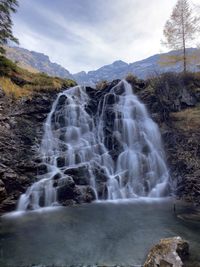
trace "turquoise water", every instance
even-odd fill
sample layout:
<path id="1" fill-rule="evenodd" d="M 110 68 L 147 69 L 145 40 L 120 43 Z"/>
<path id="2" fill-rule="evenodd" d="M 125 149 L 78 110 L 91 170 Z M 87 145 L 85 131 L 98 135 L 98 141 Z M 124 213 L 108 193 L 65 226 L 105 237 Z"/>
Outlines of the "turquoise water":
<path id="1" fill-rule="evenodd" d="M 193 212 L 190 206 L 180 203 L 176 203 L 176 212 L 174 212 L 174 205 L 172 201 L 166 200 L 145 200 L 139 199 L 132 201 L 107 202 L 88 204 L 80 206 L 42 210 L 35 212 L 28 212 L 20 215 L 15 213 L 5 216 L 0 219 L 0 266 L 27 266 L 33 264 L 53 265 L 58 266 L 85 264 L 116 265 L 115 264 L 138 266 L 142 264 L 148 252 L 152 245 L 159 241 L 160 238 L 171 237 L 179 235 L 190 242 L 191 254 L 191 259 L 200 261 L 200 222 L 197 217 L 194 221 L 184 215 Z"/>

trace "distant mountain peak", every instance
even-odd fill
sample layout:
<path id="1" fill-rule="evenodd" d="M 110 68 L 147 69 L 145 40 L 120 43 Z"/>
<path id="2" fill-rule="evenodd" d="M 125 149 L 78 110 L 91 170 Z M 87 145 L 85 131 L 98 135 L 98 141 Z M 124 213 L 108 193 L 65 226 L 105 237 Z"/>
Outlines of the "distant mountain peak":
<path id="1" fill-rule="evenodd" d="M 128 66 L 128 63 L 125 62 L 121 60 L 117 60 L 112 63 L 112 64 L 116 66 L 120 66 L 125 65 L 123 66 Z"/>

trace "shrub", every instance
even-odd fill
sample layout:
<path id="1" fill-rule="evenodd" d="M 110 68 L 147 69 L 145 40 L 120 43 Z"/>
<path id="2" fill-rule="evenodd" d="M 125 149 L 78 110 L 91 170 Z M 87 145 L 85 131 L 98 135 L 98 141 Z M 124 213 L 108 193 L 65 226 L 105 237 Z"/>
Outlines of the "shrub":
<path id="1" fill-rule="evenodd" d="M 138 79 L 136 79 L 138 78 L 131 73 L 128 73 L 128 74 L 125 79 L 127 79 L 125 80 L 131 84 L 131 85 L 135 85 L 136 84 Z"/>
<path id="2" fill-rule="evenodd" d="M 13 74 L 13 72 L 16 72 L 17 70 L 17 65 L 10 60 L 3 56 L 0 56 L 0 76 L 9 76 Z"/>
<path id="3" fill-rule="evenodd" d="M 96 83 L 96 88 L 97 90 L 101 90 L 105 89 L 108 85 L 109 84 L 107 80 L 103 80 Z"/>

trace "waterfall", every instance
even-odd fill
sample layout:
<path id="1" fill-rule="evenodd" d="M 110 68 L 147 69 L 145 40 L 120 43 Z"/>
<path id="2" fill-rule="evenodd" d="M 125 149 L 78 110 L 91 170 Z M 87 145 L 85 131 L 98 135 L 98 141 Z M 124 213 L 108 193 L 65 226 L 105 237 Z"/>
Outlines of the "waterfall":
<path id="1" fill-rule="evenodd" d="M 86 185 L 91 189 L 96 200 L 101 199 L 107 200 L 140 197 L 158 197 L 163 196 L 166 192 L 166 187 L 168 180 L 168 170 L 165 162 L 165 158 L 160 133 L 157 125 L 150 117 L 145 107 L 133 92 L 132 87 L 125 81 L 121 81 L 116 86 L 102 90 L 92 89 L 88 87 L 78 86 L 69 89 L 59 94 L 52 107 L 44 126 L 44 134 L 41 145 L 40 151 L 42 159 L 42 163 L 46 170 L 43 174 L 38 176 L 38 180 L 21 196 L 18 206 L 18 210 L 35 209 L 46 206 L 59 205 L 61 199 L 65 198 L 66 194 L 61 189 L 66 185 L 73 185 L 74 189 L 78 183 L 79 192 L 87 187 Z"/>

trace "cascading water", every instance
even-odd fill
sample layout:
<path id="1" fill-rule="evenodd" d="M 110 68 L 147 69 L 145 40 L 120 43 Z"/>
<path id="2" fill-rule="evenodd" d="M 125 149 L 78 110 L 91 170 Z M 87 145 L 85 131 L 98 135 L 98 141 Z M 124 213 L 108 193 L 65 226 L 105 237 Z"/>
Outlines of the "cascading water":
<path id="1" fill-rule="evenodd" d="M 85 189 L 87 184 L 93 190 L 93 194 L 96 199 L 115 199 L 132 198 L 140 196 L 153 197 L 159 197 L 165 194 L 168 177 L 168 170 L 165 162 L 161 139 L 158 127 L 149 116 L 145 107 L 134 94 L 130 85 L 126 81 L 122 81 L 109 90 L 107 89 L 101 91 L 93 89 L 87 87 L 77 86 L 67 90 L 59 94 L 54 104 L 45 124 L 45 131 L 41 146 L 41 152 L 43 163 L 47 168 L 47 172 L 38 179 L 21 197 L 18 206 L 18 210 L 37 209 L 41 207 L 59 204 L 64 194 L 61 189 L 67 184 L 78 184 L 80 191 Z M 75 176 L 71 175 L 75 172 Z"/>

